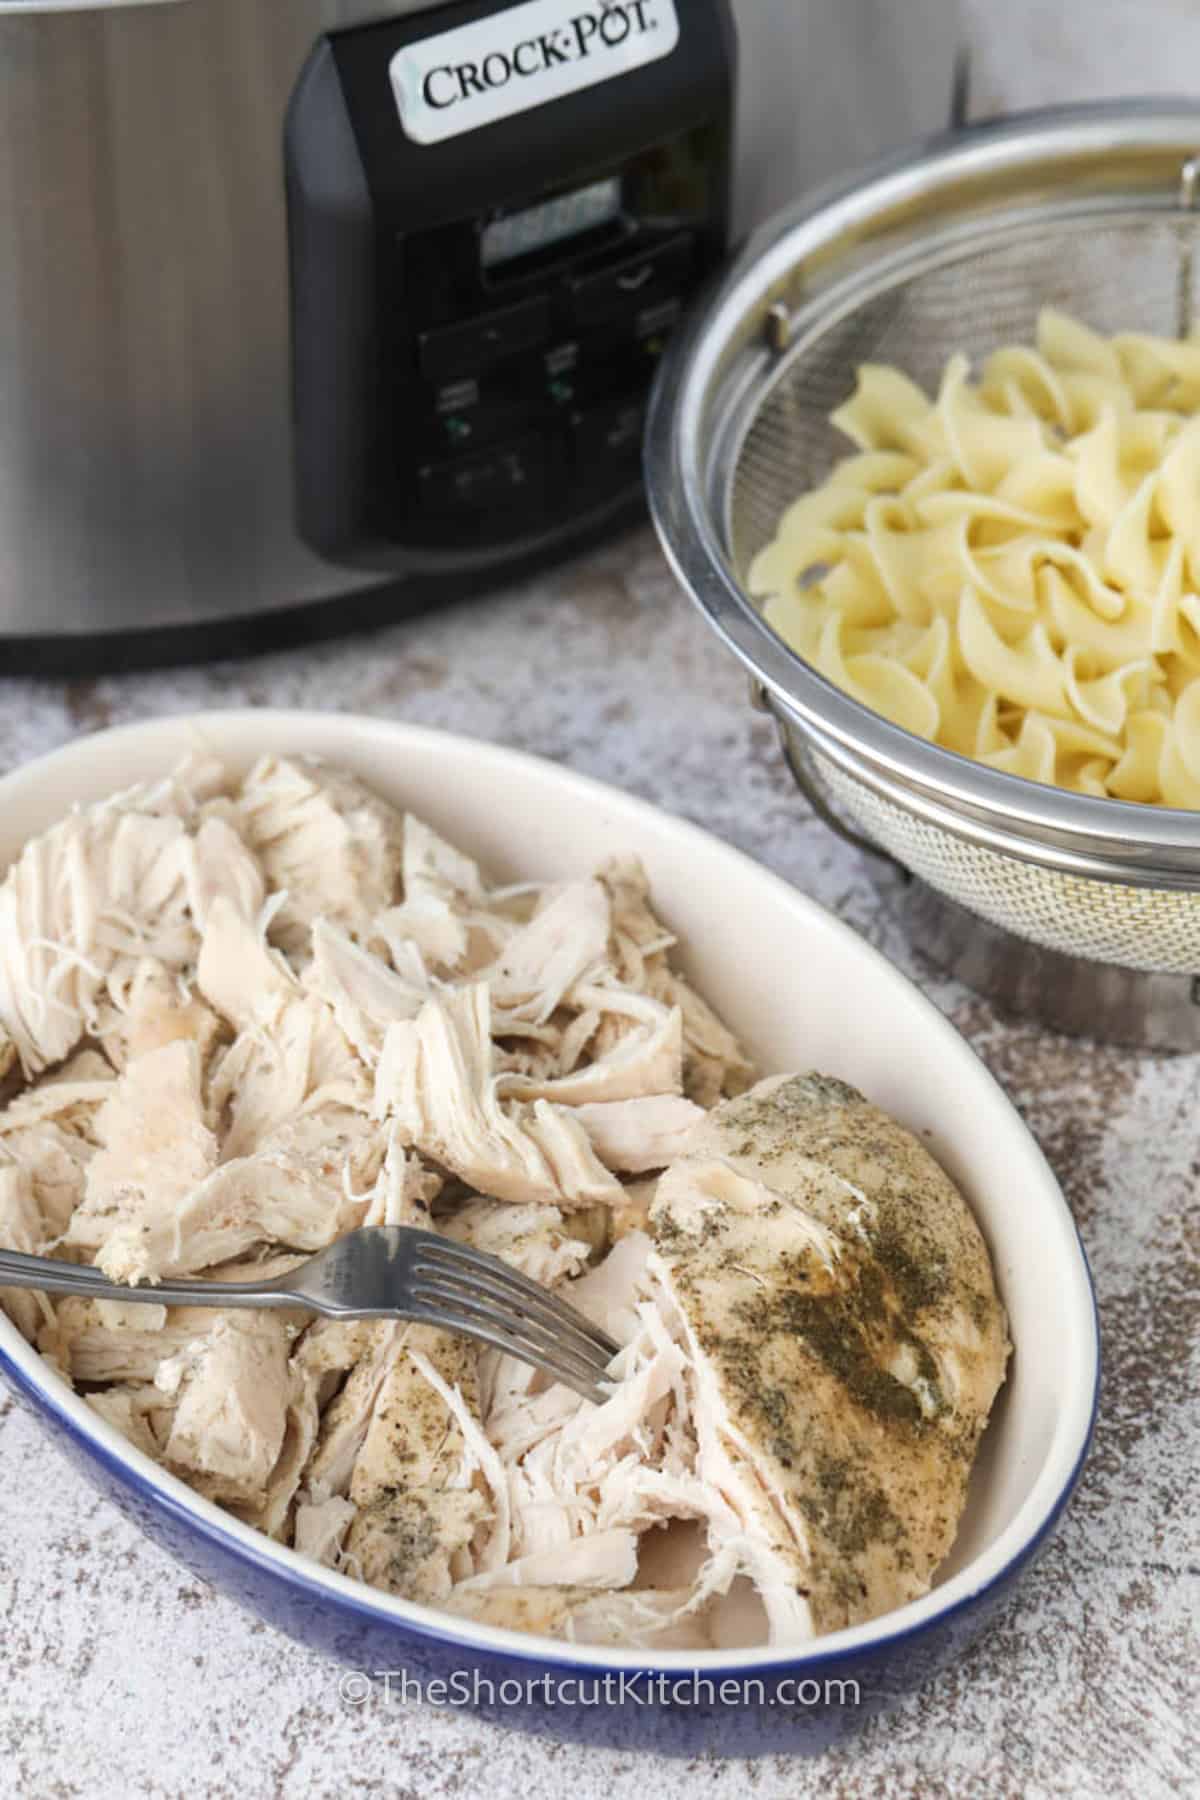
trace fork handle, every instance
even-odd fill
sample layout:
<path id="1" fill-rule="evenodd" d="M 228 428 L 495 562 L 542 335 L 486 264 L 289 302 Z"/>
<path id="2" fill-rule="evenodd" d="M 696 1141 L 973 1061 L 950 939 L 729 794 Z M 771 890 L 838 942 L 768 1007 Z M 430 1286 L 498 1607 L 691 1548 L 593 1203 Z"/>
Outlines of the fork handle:
<path id="1" fill-rule="evenodd" d="M 139 1304 L 196 1305 L 250 1308 L 314 1307 L 312 1301 L 268 1283 L 222 1283 L 186 1278 L 135 1287 L 112 1282 L 94 1267 L 69 1264 L 57 1260 L 0 1249 L 0 1287 L 28 1288 L 59 1295 Z"/>

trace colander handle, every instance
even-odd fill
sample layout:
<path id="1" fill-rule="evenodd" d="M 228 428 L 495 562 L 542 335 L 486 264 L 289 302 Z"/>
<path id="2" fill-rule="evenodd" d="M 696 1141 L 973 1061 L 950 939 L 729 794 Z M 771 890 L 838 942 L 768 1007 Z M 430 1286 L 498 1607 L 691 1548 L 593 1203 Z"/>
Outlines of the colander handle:
<path id="1" fill-rule="evenodd" d="M 815 813 L 825 825 L 850 846 L 886 865 L 905 879 L 910 879 L 910 872 L 890 854 L 873 841 L 846 824 L 832 809 L 822 793 L 814 770 L 804 751 L 799 748 L 772 704 L 768 690 L 757 680 L 751 679 L 751 702 L 756 710 L 766 713 L 774 722 L 784 760 L 796 785 Z"/>

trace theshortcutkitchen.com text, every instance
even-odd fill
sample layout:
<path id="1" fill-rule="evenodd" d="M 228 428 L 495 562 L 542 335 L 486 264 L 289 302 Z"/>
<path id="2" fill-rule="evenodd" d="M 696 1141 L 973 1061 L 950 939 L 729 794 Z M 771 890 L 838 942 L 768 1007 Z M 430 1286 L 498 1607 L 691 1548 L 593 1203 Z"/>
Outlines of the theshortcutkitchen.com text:
<path id="1" fill-rule="evenodd" d="M 593 1707 L 656 1706 L 696 1707 L 715 1706 L 796 1707 L 858 1706 L 861 1702 L 860 1684 L 852 1678 L 784 1679 L 767 1685 L 759 1677 L 709 1677 L 696 1673 L 613 1671 L 596 1674 L 494 1679 L 478 1670 L 455 1670 L 443 1677 L 422 1678 L 402 1670 L 347 1670 L 339 1679 L 339 1698 L 347 1708 L 361 1707 L 372 1701 L 392 1706 L 429 1705 L 443 1707 L 501 1708 L 534 1706 Z"/>

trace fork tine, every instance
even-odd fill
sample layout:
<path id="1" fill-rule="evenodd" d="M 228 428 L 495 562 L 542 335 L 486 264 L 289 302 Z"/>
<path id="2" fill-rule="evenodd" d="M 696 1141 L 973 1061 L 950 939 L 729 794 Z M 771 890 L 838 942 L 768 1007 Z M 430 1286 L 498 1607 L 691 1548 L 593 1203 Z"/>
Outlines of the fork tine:
<path id="1" fill-rule="evenodd" d="M 620 1349 L 605 1335 L 589 1328 L 589 1324 L 568 1305 L 545 1290 L 506 1289 L 477 1272 L 426 1264 L 413 1269 L 411 1280 L 424 1285 L 433 1282 L 440 1284 L 443 1298 L 459 1294 L 500 1311 L 507 1317 L 535 1323 L 555 1339 L 571 1346 L 588 1360 L 598 1360 L 606 1366 Z"/>
<path id="2" fill-rule="evenodd" d="M 415 1301 L 404 1310 L 406 1315 L 427 1324 L 470 1337 L 543 1371 L 589 1400 L 601 1405 L 608 1397 L 597 1369 L 525 1341 L 491 1313 L 470 1307 L 456 1309 L 451 1305 Z"/>
<path id="3" fill-rule="evenodd" d="M 447 1239 L 439 1239 L 420 1246 L 413 1259 L 413 1273 L 420 1274 L 427 1270 L 445 1279 L 459 1281 L 465 1278 L 484 1286 L 500 1300 L 508 1299 L 540 1317 L 549 1319 L 605 1352 L 609 1360 L 620 1348 L 611 1337 L 563 1298 L 495 1257 Z"/>
<path id="4" fill-rule="evenodd" d="M 493 1321 L 498 1328 L 535 1346 L 544 1354 L 567 1358 L 595 1376 L 603 1375 L 610 1360 L 604 1350 L 592 1344 L 580 1345 L 565 1338 L 555 1322 L 548 1322 L 498 1306 L 493 1296 L 483 1293 L 473 1293 L 459 1281 L 421 1277 L 413 1279 L 410 1290 L 412 1298 L 418 1302 L 428 1302 L 447 1309 L 468 1309 L 473 1316 Z"/>
<path id="5" fill-rule="evenodd" d="M 511 1292 L 530 1297 L 551 1298 L 550 1290 L 498 1257 L 452 1239 L 431 1236 L 428 1242 L 423 1242 L 414 1253 L 414 1264 L 433 1263 L 449 1267 L 456 1274 L 461 1271 L 477 1275 L 485 1275 Z"/>

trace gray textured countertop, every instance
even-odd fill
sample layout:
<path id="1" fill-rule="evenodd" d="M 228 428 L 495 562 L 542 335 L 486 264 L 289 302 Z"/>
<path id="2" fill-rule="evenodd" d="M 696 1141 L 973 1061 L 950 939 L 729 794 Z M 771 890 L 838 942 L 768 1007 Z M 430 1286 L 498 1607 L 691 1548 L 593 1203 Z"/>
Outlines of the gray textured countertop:
<path id="1" fill-rule="evenodd" d="M 353 1794 L 558 1797 L 566 1785 L 577 1800 L 641 1797 L 650 1778 L 657 1796 L 941 1795 L 1163 1795 L 1195 1788 L 1197 1665 L 1200 1294 L 1200 1123 L 1196 1120 L 1197 1058 L 1131 1055 L 1000 1022 L 986 1004 L 915 963 L 884 914 L 858 859 L 806 813 L 781 765 L 766 721 L 749 710 L 742 678 L 680 596 L 644 533 L 521 590 L 351 642 L 237 665 L 67 685 L 0 681 L 0 770 L 108 724 L 174 711 L 246 703 L 360 710 L 507 741 L 636 791 L 735 842 L 838 912 L 913 974 L 964 1031 L 1021 1107 L 1064 1183 L 1092 1259 L 1105 1327 L 1106 1391 L 1093 1457 L 1062 1531 L 1022 1589 L 956 1668 L 820 1762 L 658 1763 L 627 1754 L 549 1746 L 451 1712 L 343 1703 L 336 1668 L 258 1624 L 149 1544 L 58 1457 L 20 1406 L 0 1398 L 0 1603 L 6 1623 L 0 1685 L 1 1788 L 26 1800 Z"/>

